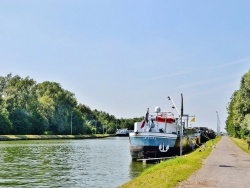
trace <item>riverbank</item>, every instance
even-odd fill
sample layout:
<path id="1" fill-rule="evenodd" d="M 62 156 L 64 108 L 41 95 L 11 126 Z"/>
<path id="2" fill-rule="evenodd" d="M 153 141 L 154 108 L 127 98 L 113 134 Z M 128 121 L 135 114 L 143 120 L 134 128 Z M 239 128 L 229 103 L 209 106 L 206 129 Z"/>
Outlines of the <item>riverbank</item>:
<path id="1" fill-rule="evenodd" d="M 227 136 L 223 136 L 220 142 L 216 145 L 216 149 L 214 149 L 204 162 L 202 168 L 190 176 L 187 181 L 182 182 L 178 187 L 182 188 L 186 188 L 193 187 L 191 188 L 210 187 L 223 187 L 232 188 L 239 187 L 244 188 L 249 187 L 250 181 L 249 177 L 250 171 L 250 155 L 242 150 Z"/>
<path id="2" fill-rule="evenodd" d="M 111 136 L 113 136 L 114 135 L 104 134 L 97 134 L 95 135 L 0 135 L 0 141 L 4 141 L 21 140 L 44 140 L 61 139 L 88 139 L 103 138 Z"/>
<path id="3" fill-rule="evenodd" d="M 214 148 L 215 145 L 220 141 L 221 137 L 217 137 L 216 139 L 208 141 L 205 148 L 201 147 L 197 149 L 193 152 L 189 154 L 162 162 L 146 170 L 138 177 L 121 186 L 122 188 L 133 187 L 145 187 L 143 188 L 152 187 L 175 187 L 181 182 L 189 178 L 189 176 L 202 167 L 203 162 L 210 154 Z"/>

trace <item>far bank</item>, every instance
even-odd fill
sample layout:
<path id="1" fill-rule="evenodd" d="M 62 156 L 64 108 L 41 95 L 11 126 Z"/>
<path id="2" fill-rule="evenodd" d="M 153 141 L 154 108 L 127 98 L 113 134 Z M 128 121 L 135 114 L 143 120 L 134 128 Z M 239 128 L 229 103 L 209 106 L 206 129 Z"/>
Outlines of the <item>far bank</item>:
<path id="1" fill-rule="evenodd" d="M 22 140 L 42 140 L 59 139 L 88 139 L 103 138 L 113 136 L 115 135 L 103 134 L 97 134 L 95 135 L 0 135 L 0 141 L 5 141 Z"/>

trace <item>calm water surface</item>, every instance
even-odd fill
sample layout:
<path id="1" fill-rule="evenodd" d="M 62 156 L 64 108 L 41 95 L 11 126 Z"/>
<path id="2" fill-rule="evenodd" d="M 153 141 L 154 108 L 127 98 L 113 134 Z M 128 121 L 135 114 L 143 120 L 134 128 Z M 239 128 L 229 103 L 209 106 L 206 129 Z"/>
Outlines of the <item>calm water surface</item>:
<path id="1" fill-rule="evenodd" d="M 127 137 L 110 137 L 112 138 L 98 139 L 74 140 L 22 141 L 18 141 L 0 142 L 0 187 L 100 187 L 105 188 L 118 187 L 123 184 L 139 175 L 143 170 L 151 165 L 144 166 L 141 162 L 132 162 L 129 151 L 129 141 Z"/>

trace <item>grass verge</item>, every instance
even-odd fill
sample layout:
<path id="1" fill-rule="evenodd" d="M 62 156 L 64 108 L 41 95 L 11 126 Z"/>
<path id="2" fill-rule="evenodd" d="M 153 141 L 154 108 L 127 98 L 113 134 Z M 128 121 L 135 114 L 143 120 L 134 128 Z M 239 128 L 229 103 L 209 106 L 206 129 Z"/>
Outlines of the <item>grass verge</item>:
<path id="1" fill-rule="evenodd" d="M 248 150 L 248 145 L 246 140 L 236 138 L 232 137 L 230 137 L 233 142 L 244 151 L 249 154 L 250 154 L 250 150 Z"/>
<path id="2" fill-rule="evenodd" d="M 152 187 L 156 188 L 161 187 L 175 187 L 181 182 L 189 178 L 189 176 L 202 167 L 202 163 L 205 158 L 210 154 L 213 148 L 212 141 L 207 141 L 205 149 L 198 148 L 193 152 L 189 154 L 162 162 L 146 170 L 138 177 L 119 187 L 122 188 L 135 188 L 140 187 L 147 188 Z M 221 138 L 220 136 L 213 140 L 215 145 L 218 143 Z"/>

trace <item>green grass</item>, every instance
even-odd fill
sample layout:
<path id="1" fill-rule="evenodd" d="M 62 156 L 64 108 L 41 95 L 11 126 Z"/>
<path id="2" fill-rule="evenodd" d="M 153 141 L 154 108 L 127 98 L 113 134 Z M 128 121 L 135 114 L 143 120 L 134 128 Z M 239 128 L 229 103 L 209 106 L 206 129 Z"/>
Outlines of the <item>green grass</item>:
<path id="1" fill-rule="evenodd" d="M 244 151 L 245 151 L 245 152 L 250 154 L 250 150 L 248 150 L 248 145 L 246 140 L 236 138 L 230 137 L 232 141 Z"/>
<path id="2" fill-rule="evenodd" d="M 140 187 L 147 188 L 152 187 L 156 188 L 165 187 L 163 188 L 170 187 L 174 187 L 178 185 L 182 181 L 186 180 L 189 176 L 202 167 L 202 163 L 205 158 L 211 153 L 212 149 L 212 141 L 207 141 L 205 150 L 201 149 L 197 149 L 193 152 L 189 154 L 162 162 L 146 170 L 138 177 L 121 186 L 121 188 L 135 188 Z M 215 146 L 222 137 L 218 137 L 214 141 Z"/>

